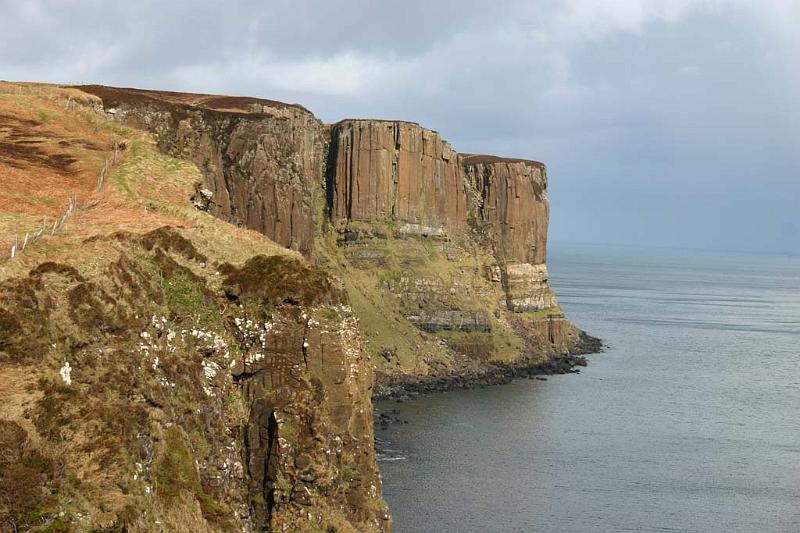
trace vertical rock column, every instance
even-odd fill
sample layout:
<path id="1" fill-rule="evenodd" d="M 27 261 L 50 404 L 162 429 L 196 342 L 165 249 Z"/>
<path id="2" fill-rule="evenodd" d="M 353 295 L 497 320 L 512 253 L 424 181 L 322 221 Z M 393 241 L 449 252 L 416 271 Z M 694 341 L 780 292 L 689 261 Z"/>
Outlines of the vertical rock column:
<path id="1" fill-rule="evenodd" d="M 473 207 L 473 218 L 490 242 L 501 267 L 508 308 L 514 312 L 538 311 L 557 307 L 557 301 L 548 284 L 548 273 L 545 265 L 549 206 L 546 194 L 547 177 L 545 166 L 539 162 L 478 155 L 461 155 L 465 180 L 472 191 L 476 203 Z"/>
<path id="2" fill-rule="evenodd" d="M 187 159 L 195 163 L 205 176 L 206 186 L 212 194 L 206 208 L 213 214 L 227 221 L 259 231 L 278 243 L 308 255 L 312 252 L 316 228 L 317 201 L 323 193 L 325 142 L 324 125 L 313 114 L 301 106 L 251 98 L 222 97 L 94 86 L 85 86 L 82 90 L 101 97 L 107 114 L 116 120 L 151 132 L 157 140 L 159 149 L 173 156 Z"/>
<path id="3" fill-rule="evenodd" d="M 466 227 L 467 201 L 464 184 L 456 153 L 437 133 L 410 122 L 367 120 L 346 120 L 333 125 L 328 174 L 328 204 L 331 218 L 336 222 L 394 220 L 437 228 L 452 232 Z"/>

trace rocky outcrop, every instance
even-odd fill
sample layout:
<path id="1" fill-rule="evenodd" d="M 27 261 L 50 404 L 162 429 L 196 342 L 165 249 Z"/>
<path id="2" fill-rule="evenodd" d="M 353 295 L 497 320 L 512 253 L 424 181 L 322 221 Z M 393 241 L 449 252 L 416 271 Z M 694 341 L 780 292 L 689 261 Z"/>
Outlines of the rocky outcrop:
<path id="1" fill-rule="evenodd" d="M 510 310 L 515 312 L 538 311 L 557 307 L 558 303 L 548 283 L 548 272 L 545 264 L 516 263 L 507 263 L 504 268 L 504 285 L 506 293 L 507 305 Z"/>
<path id="2" fill-rule="evenodd" d="M 320 518 L 319 508 L 342 506 L 353 524 L 364 524 L 375 530 L 389 529 L 389 517 L 385 510 L 380 511 L 380 485 L 373 446 L 371 392 L 373 380 L 371 361 L 363 348 L 355 317 L 346 302 L 346 296 L 320 271 L 283 257 L 254 257 L 240 268 L 231 268 L 223 284 L 228 298 L 237 302 L 243 312 L 241 318 L 234 318 L 242 357 L 229 366 L 233 379 L 239 384 L 250 411 L 244 442 L 250 499 L 256 524 L 270 524 L 275 531 L 286 525 L 294 529 L 307 522 L 312 529 L 325 530 L 325 520 Z M 317 518 L 307 519 L 308 509 L 316 509 Z"/>
<path id="3" fill-rule="evenodd" d="M 22 491 L 31 498 L 16 509 L 6 508 L 6 499 L 0 500 L 0 524 L 58 524 L 58 530 L 203 531 L 322 531 L 335 530 L 384 531 L 390 527 L 374 456 L 371 407 L 372 367 L 344 293 L 323 271 L 295 257 L 257 255 L 238 267 L 201 253 L 176 230 L 164 228 L 142 235 L 123 233 L 91 239 L 82 250 L 93 262 L 42 263 L 27 276 L 0 281 L 0 381 L 11 368 L 28 368 L 30 405 L 22 419 L 29 437 L 22 440 L 29 453 L 46 457 L 47 475 L 28 477 L 4 472 L 5 495 Z M 1 411 L 0 431 L 9 412 L 17 417 L 23 411 Z"/>
<path id="4" fill-rule="evenodd" d="M 382 220 L 397 220 L 440 231 L 444 228 L 451 233 L 466 226 L 467 200 L 457 154 L 437 133 L 410 122 L 370 120 L 346 120 L 333 125 L 327 182 L 330 217 L 336 222 Z"/>
<path id="5" fill-rule="evenodd" d="M 447 309 L 448 310 L 423 311 L 407 314 L 406 317 L 410 322 L 422 330 L 430 332 L 447 331 L 478 332 L 487 332 L 491 331 L 491 324 L 485 312 L 472 312 L 459 310 Z"/>
<path id="6" fill-rule="evenodd" d="M 110 117 L 153 133 L 161 149 L 168 154 L 193 161 L 205 174 L 207 188 L 213 194 L 207 210 L 223 219 L 261 232 L 280 244 L 307 254 L 312 251 L 322 189 L 320 183 L 323 173 L 325 144 L 323 124 L 303 107 L 268 100 L 113 88 L 100 86 L 85 86 L 83 90 L 101 97 L 105 111 Z"/>

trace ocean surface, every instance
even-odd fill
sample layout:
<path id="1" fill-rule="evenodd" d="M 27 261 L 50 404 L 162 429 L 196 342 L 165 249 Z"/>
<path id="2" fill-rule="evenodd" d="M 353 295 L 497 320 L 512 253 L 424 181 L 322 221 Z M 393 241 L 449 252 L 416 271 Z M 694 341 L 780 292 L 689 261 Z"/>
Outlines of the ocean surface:
<path id="1" fill-rule="evenodd" d="M 426 396 L 408 402 L 378 404 L 378 410 L 399 410 L 396 416 L 409 422 L 376 429 L 386 498 L 394 518 L 396 532 L 589 532 L 600 531 L 717 532 L 800 532 L 800 258 L 750 255 L 729 255 L 657 249 L 585 246 L 551 246 L 550 255 L 551 282 L 567 315 L 580 327 L 606 341 L 607 351 L 590 357 L 590 365 L 577 375 L 550 376 L 547 381 L 521 379 L 509 385 Z"/>

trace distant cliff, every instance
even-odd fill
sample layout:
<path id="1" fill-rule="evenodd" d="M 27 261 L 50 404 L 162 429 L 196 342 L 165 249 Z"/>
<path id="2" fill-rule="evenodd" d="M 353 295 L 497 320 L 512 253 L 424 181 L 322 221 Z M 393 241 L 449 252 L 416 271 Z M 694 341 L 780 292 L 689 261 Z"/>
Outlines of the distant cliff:
<path id="1" fill-rule="evenodd" d="M 344 282 L 360 320 L 378 373 L 379 394 L 391 393 L 395 386 L 428 381 L 446 387 L 463 376 L 478 378 L 490 367 L 534 368 L 555 357 L 584 351 L 587 338 L 565 318 L 548 283 L 546 256 L 549 210 L 546 167 L 537 161 L 458 153 L 436 132 L 406 121 L 348 119 L 328 126 L 303 107 L 268 100 L 87 86 L 80 89 L 100 97 L 108 117 L 152 132 L 164 152 L 196 162 L 206 178 L 202 186 L 212 193 L 207 209 L 225 220 L 259 230 L 280 244 L 302 252 Z"/>

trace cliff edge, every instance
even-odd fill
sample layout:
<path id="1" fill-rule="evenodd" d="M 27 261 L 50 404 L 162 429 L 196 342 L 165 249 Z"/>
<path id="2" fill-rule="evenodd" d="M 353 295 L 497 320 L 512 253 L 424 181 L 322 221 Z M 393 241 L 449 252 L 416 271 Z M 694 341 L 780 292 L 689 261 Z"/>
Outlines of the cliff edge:
<path id="1" fill-rule="evenodd" d="M 533 370 L 560 358 L 597 349 L 597 342 L 574 327 L 564 315 L 548 283 L 546 257 L 549 211 L 546 165 L 536 161 L 457 152 L 436 132 L 407 121 L 348 119 L 328 126 L 303 107 L 267 100 L 87 86 L 79 89 L 101 98 L 104 111 L 111 119 L 152 132 L 163 152 L 195 162 L 206 178 L 201 186 L 210 193 L 207 210 L 225 220 L 260 231 L 282 245 L 299 251 L 343 282 L 360 322 L 377 372 L 376 396 L 393 395 L 426 383 L 435 389 L 457 386 L 489 375 L 490 381 L 505 380 L 512 372 Z"/>

